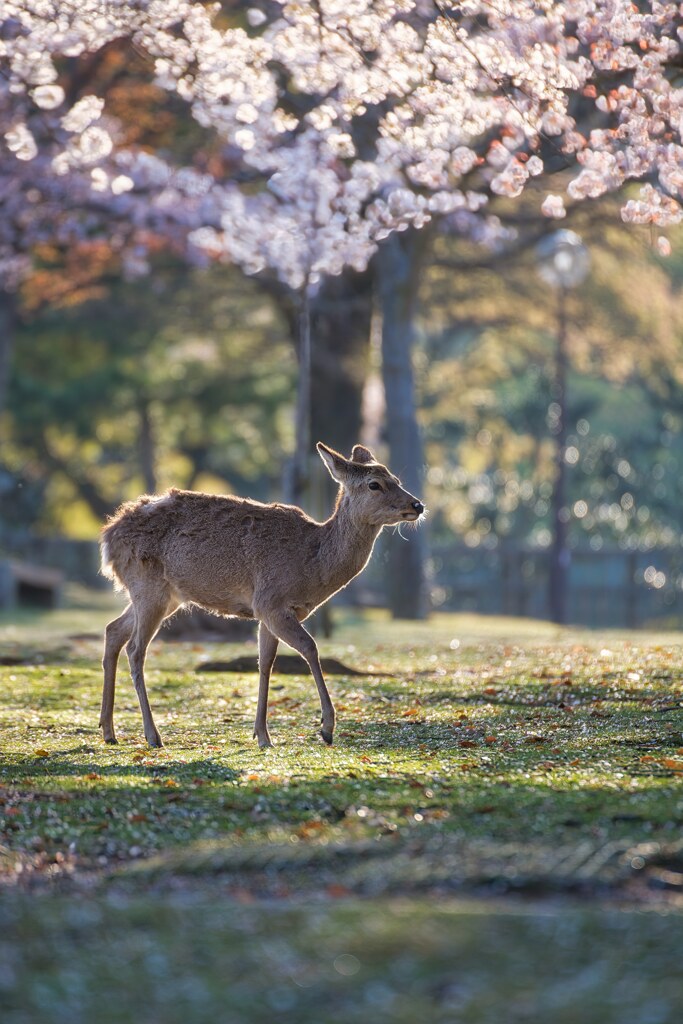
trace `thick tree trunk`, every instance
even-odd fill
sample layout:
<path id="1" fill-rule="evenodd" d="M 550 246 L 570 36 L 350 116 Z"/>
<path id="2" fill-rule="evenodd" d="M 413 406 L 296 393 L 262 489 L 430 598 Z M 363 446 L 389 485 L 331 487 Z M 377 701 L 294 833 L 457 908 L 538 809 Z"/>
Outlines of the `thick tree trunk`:
<path id="1" fill-rule="evenodd" d="M 372 301 L 373 278 L 371 272 L 359 273 L 347 269 L 340 275 L 324 279 L 313 294 L 309 294 L 308 325 L 310 343 L 309 430 L 298 430 L 310 438 L 308 458 L 318 459 L 311 446 L 319 439 L 347 454 L 359 439 L 363 385 L 368 362 Z M 264 288 L 277 302 L 288 326 L 292 344 L 301 369 L 303 352 L 302 342 L 302 297 L 272 277 L 262 279 Z M 297 485 L 295 478 L 295 460 L 291 459 L 284 473 L 283 490 L 286 501 L 306 501 L 306 486 Z M 297 383 L 297 408 L 302 411 L 307 381 L 300 376 Z"/>
<path id="2" fill-rule="evenodd" d="M 295 447 L 293 455 L 285 468 L 283 487 L 285 500 L 289 503 L 303 505 L 310 490 L 311 432 L 312 369 L 312 357 L 311 350 L 312 342 L 310 312 L 311 296 L 310 289 L 305 289 L 299 295 L 292 324 L 292 333 L 295 343 L 298 365 L 296 392 L 294 425 L 295 431 Z"/>
<path id="3" fill-rule="evenodd" d="M 0 413 L 5 409 L 7 400 L 12 357 L 16 328 L 16 300 L 13 294 L 0 290 Z"/>
<path id="4" fill-rule="evenodd" d="M 414 494 L 421 495 L 423 486 L 423 449 L 416 415 L 412 355 L 419 269 L 422 241 L 414 230 L 393 234 L 381 245 L 375 260 L 375 269 L 382 314 L 382 370 L 386 401 L 386 422 L 390 467 L 401 479 L 405 487 Z M 423 524 L 417 531 L 406 531 L 406 542 L 396 538 L 389 548 L 389 605 L 394 618 L 421 619 L 428 615 L 428 597 L 426 581 L 426 534 Z"/>
<path id="5" fill-rule="evenodd" d="M 311 392 L 311 444 L 320 440 L 349 456 L 354 445 L 360 441 L 363 389 L 368 366 L 373 301 L 372 276 L 369 271 L 360 273 L 347 269 L 340 275 L 325 279 L 311 302 L 310 315 L 313 342 L 311 356 L 312 385 Z M 311 491 L 309 497 L 311 513 L 319 520 L 328 518 L 336 493 L 336 487 L 312 447 Z M 316 614 L 312 623 L 313 632 L 328 637 L 332 634 L 331 606 L 325 605 Z"/>
<path id="6" fill-rule="evenodd" d="M 313 382 L 311 416 L 312 441 L 320 440 L 348 456 L 352 448 L 360 439 L 362 394 L 367 371 L 372 313 L 372 274 L 347 270 L 343 274 L 324 280 L 311 304 L 312 360 Z"/>

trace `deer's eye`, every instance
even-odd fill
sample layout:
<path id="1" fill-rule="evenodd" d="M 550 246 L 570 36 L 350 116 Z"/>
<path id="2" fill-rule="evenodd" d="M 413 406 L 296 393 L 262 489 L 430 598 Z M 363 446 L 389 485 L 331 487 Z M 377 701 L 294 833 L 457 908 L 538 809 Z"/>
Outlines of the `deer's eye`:
<path id="1" fill-rule="evenodd" d="M 380 484 L 379 483 L 375 481 L 371 481 L 368 485 L 370 489 L 375 490 L 380 490 L 382 489 Z"/>

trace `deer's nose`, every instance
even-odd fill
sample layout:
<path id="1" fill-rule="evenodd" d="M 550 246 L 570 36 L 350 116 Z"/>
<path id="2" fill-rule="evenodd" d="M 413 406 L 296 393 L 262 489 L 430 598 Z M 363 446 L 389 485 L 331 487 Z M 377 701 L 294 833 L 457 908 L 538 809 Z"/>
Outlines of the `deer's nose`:
<path id="1" fill-rule="evenodd" d="M 424 505 L 419 501 L 415 501 L 412 503 L 412 507 L 418 515 L 422 514 L 425 509 Z"/>

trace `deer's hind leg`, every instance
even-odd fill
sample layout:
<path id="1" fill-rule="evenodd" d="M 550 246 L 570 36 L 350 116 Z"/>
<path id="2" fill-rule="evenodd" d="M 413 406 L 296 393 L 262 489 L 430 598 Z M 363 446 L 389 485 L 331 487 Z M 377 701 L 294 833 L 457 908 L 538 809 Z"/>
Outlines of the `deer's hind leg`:
<path id="1" fill-rule="evenodd" d="M 131 636 L 135 621 L 135 614 L 133 606 L 129 604 L 122 614 L 106 626 L 105 633 L 105 644 L 103 662 L 104 678 L 100 719 L 99 723 L 103 731 L 103 738 L 106 743 L 113 744 L 117 743 L 113 722 L 113 714 L 117 665 L 121 649 Z"/>
<path id="2" fill-rule="evenodd" d="M 144 680 L 144 664 L 148 646 L 158 630 L 163 620 L 177 609 L 179 602 L 173 598 L 167 584 L 146 587 L 138 593 L 130 592 L 135 614 L 135 623 L 126 648 L 131 674 L 138 697 L 142 714 L 145 738 L 151 747 L 162 747 L 163 743 L 153 718 Z"/>

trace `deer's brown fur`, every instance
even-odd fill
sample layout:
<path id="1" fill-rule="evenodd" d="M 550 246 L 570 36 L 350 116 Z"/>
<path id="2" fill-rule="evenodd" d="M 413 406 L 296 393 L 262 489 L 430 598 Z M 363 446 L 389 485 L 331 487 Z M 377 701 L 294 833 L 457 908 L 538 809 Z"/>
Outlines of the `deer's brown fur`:
<path id="1" fill-rule="evenodd" d="M 106 628 L 101 723 L 105 741 L 114 743 L 113 708 L 117 661 L 124 643 L 141 708 L 146 739 L 153 747 L 162 745 L 147 698 L 143 669 L 147 647 L 163 620 L 185 604 L 195 604 L 219 614 L 259 619 L 259 695 L 254 734 L 262 747 L 271 744 L 266 722 L 269 679 L 279 639 L 285 642 L 306 658 L 316 683 L 321 703 L 323 739 L 331 744 L 336 716 L 322 675 L 316 643 L 301 622 L 363 569 L 382 526 L 416 521 L 425 509 L 364 446 L 355 445 L 350 460 L 319 442 L 318 451 L 340 488 L 333 514 L 320 524 L 295 506 L 263 503 L 248 499 L 172 489 L 162 496 L 144 496 L 121 507 L 101 532 L 102 572 L 129 593 L 130 605 Z"/>

